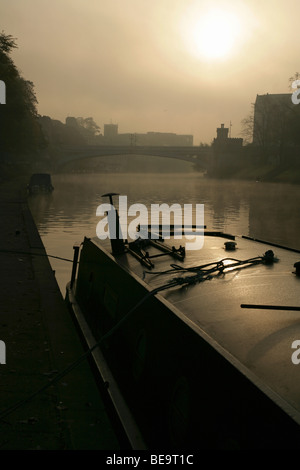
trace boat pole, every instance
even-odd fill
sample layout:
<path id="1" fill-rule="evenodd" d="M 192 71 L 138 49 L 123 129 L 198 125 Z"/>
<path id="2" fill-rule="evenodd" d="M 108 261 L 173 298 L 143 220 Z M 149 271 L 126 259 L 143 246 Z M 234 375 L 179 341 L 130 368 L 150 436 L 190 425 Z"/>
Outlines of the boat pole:
<path id="1" fill-rule="evenodd" d="M 75 243 L 73 247 L 74 252 L 72 270 L 70 285 L 71 290 L 72 289 L 75 279 L 76 275 L 78 260 L 79 255 L 79 251 L 81 244 L 82 243 Z"/>
<path id="2" fill-rule="evenodd" d="M 249 304 L 241 304 L 241 308 L 256 309 L 266 309 L 279 310 L 296 311 L 300 311 L 300 307 L 290 306 L 265 305 Z"/>

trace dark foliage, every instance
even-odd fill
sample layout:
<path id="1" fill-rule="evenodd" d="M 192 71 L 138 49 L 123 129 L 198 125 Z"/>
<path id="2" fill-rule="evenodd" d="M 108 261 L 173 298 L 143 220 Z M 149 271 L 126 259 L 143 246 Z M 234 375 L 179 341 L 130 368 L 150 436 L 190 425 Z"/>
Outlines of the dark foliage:
<path id="1" fill-rule="evenodd" d="M 31 160 L 45 145 L 45 141 L 37 117 L 37 101 L 32 82 L 23 78 L 14 63 L 10 55 L 13 49 L 17 47 L 15 38 L 2 32 L 0 35 L 0 79 L 4 81 L 6 86 L 6 104 L 0 106 L 0 154 L 2 161 L 8 158 L 17 158 L 18 160 L 22 157 Z"/>

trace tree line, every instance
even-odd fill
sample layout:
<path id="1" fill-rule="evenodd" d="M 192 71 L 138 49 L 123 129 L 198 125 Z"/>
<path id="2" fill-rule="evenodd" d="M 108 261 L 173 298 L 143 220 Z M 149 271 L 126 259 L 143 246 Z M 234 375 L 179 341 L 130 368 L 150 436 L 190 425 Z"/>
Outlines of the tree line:
<path id="1" fill-rule="evenodd" d="M 0 79 L 3 80 L 6 86 L 6 104 L 0 106 L 0 153 L 1 161 L 6 160 L 10 157 L 22 156 L 26 158 L 26 156 L 34 154 L 45 146 L 45 141 L 37 119 L 37 101 L 32 82 L 23 78 L 14 63 L 11 57 L 11 52 L 17 47 L 15 38 L 2 32 L 0 35 Z"/>
<path id="2" fill-rule="evenodd" d="M 60 146 L 66 144 L 86 144 L 94 137 L 100 134 L 100 128 L 91 117 L 66 118 L 66 124 L 46 116 L 40 116 L 37 111 L 37 100 L 33 83 L 23 77 L 13 61 L 11 54 L 17 47 L 16 38 L 1 31 L 0 36 L 0 79 L 5 83 L 6 97 L 6 105 L 0 105 L 0 160 L 1 170 L 5 166 L 11 166 L 23 162 L 27 166 L 41 159 L 54 157 Z"/>

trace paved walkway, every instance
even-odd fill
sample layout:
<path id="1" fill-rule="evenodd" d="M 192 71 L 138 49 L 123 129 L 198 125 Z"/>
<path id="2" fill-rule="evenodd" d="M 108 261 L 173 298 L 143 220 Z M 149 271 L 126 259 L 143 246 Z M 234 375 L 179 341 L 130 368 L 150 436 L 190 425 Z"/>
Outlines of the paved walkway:
<path id="1" fill-rule="evenodd" d="M 56 383 L 52 385 L 12 412 L 3 415 L 4 411 L 30 396 L 37 390 L 49 383 L 56 373 L 63 370 L 83 354 L 83 350 L 47 257 L 33 254 L 44 255 L 45 251 L 26 202 L 25 183 L 16 182 L 0 185 L 0 213 L 1 217 L 0 234 L 1 297 L 0 306 L 0 340 L 4 341 L 6 346 L 6 364 L 0 364 L 0 449 L 16 450 L 39 449 L 51 450 L 64 449 L 93 449 L 118 450 L 120 446 L 111 426 L 98 390 L 86 360 Z"/>

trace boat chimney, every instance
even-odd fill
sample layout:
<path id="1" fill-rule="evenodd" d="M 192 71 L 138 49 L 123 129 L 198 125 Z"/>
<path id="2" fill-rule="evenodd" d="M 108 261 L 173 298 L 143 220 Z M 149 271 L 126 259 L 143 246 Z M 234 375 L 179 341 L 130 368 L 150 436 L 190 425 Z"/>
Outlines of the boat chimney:
<path id="1" fill-rule="evenodd" d="M 110 205 L 111 203 L 112 208 L 111 210 L 107 212 L 108 220 L 108 224 L 110 220 L 111 222 L 112 220 L 115 224 L 114 228 L 109 226 L 109 229 L 110 233 L 113 233 L 115 228 L 115 232 L 116 238 L 114 238 L 110 237 L 112 252 L 113 255 L 121 254 L 124 253 L 125 249 L 125 245 L 121 231 L 120 226 L 119 217 L 117 209 L 114 207 L 113 202 L 113 198 L 111 198 L 115 195 L 120 195 L 117 193 L 108 193 L 101 196 L 102 197 L 109 197 Z"/>

